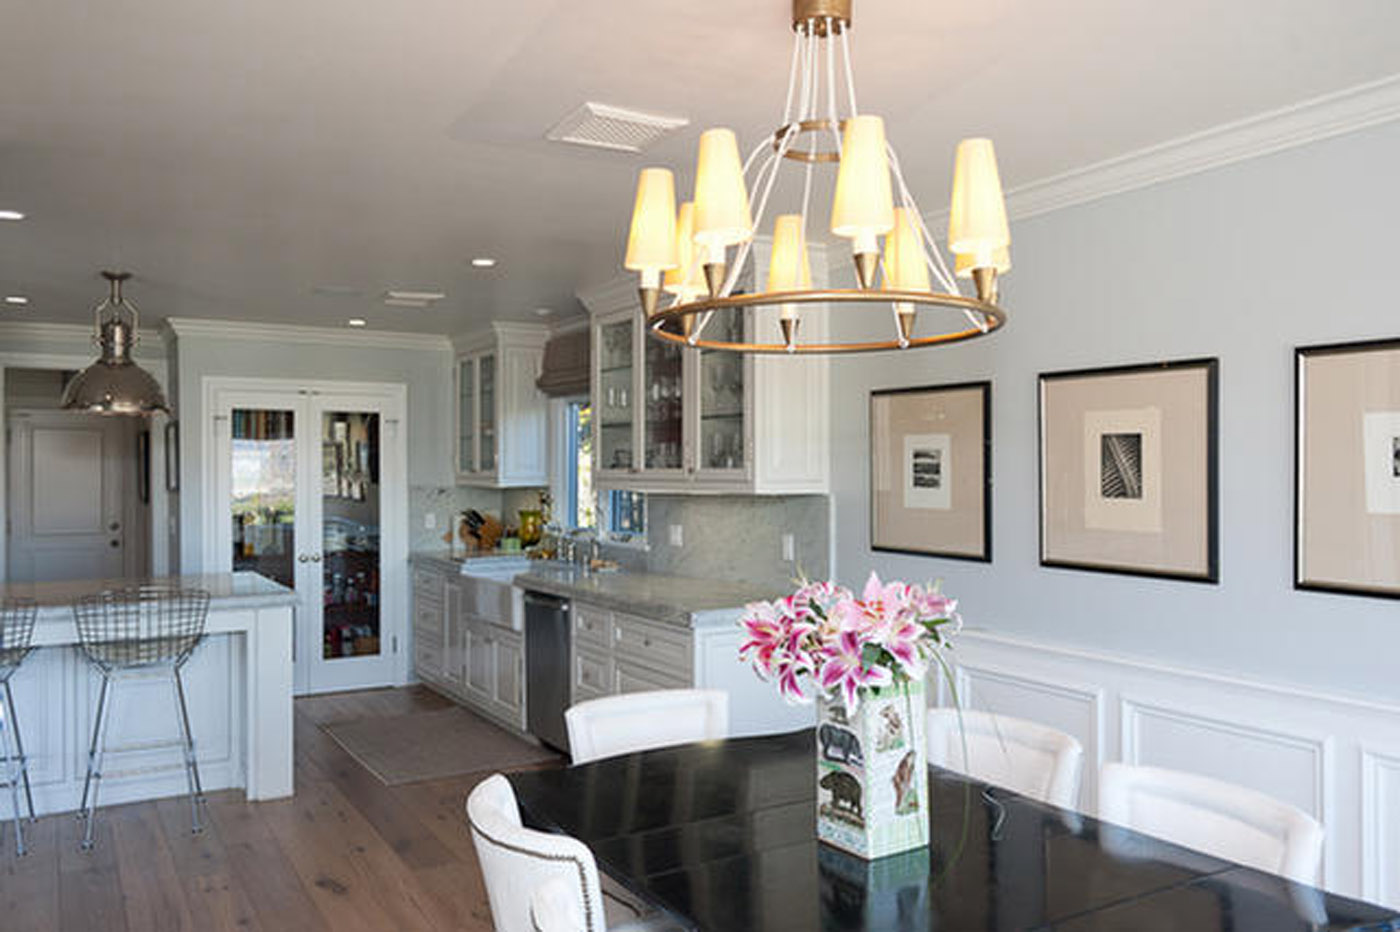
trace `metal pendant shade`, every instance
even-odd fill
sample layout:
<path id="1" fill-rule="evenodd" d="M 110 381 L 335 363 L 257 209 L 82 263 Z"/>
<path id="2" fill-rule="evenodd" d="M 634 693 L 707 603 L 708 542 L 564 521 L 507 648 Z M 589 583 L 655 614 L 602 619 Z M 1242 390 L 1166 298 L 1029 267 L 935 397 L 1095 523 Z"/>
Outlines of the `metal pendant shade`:
<path id="1" fill-rule="evenodd" d="M 136 307 L 122 297 L 122 284 L 131 274 L 105 271 L 101 274 L 110 282 L 110 295 L 95 308 L 95 342 L 100 348 L 101 356 L 70 381 L 64 392 L 62 407 L 67 410 L 100 414 L 146 416 L 169 411 L 162 389 L 154 377 L 134 362 L 130 355 L 137 342 L 138 313 Z"/>

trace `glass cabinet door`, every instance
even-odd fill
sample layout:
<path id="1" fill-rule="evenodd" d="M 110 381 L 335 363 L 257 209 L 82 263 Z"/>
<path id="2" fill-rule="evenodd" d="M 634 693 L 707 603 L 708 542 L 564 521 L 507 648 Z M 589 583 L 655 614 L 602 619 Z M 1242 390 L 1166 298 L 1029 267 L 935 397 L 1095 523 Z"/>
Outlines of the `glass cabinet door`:
<path id="1" fill-rule="evenodd" d="M 645 342 L 643 373 L 645 468 L 649 470 L 677 470 L 682 468 L 684 459 L 683 426 L 683 369 L 684 351 L 678 345 L 648 338 Z"/>
<path id="2" fill-rule="evenodd" d="M 294 411 L 234 408 L 230 413 L 232 451 L 230 477 L 232 528 L 232 570 L 256 572 L 292 590 L 296 587 L 294 559 L 295 542 L 297 454 Z"/>
<path id="3" fill-rule="evenodd" d="M 491 354 L 481 356 L 478 360 L 478 394 L 479 402 L 477 423 L 479 436 L 478 465 L 479 470 L 485 472 L 495 471 L 496 465 L 497 436 L 496 423 L 496 356 Z"/>
<path id="4" fill-rule="evenodd" d="M 381 655 L 380 594 L 380 416 L 372 412 L 325 411 L 321 417 L 322 482 L 321 487 L 323 612 L 322 617 L 322 659 L 327 660 Z"/>
<path id="5" fill-rule="evenodd" d="M 598 397 L 593 402 L 599 426 L 599 443 L 597 469 L 627 471 L 634 467 L 633 435 L 634 413 L 634 324 L 631 317 L 599 326 L 599 360 Z"/>
<path id="6" fill-rule="evenodd" d="M 471 473 L 476 471 L 475 441 L 476 408 L 475 399 L 476 387 L 475 360 L 467 358 L 458 361 L 458 415 L 457 438 L 458 447 L 457 468 L 459 473 Z"/>
<path id="7" fill-rule="evenodd" d="M 701 470 L 743 470 L 746 466 L 744 441 L 745 379 L 744 358 L 741 354 L 712 350 L 699 350 L 699 374 L 700 426 L 697 462 Z M 741 343 L 744 338 L 744 315 L 739 313 L 717 314 L 708 325 L 714 335 L 707 334 L 707 338 Z"/>

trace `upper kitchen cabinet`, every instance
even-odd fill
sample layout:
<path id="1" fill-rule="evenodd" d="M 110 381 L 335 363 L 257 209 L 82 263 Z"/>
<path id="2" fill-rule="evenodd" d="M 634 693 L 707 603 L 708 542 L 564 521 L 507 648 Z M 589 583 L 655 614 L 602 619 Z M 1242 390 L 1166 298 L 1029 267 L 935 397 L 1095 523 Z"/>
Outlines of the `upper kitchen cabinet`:
<path id="1" fill-rule="evenodd" d="M 593 317 L 591 395 L 594 413 L 595 479 L 598 488 L 697 494 L 794 494 L 828 492 L 828 362 L 822 357 L 757 356 L 674 346 L 647 335 L 633 280 L 630 276 L 579 296 Z M 737 331 L 768 327 L 777 333 L 776 311 L 750 309 L 742 315 L 717 315 L 709 326 Z M 825 314 L 816 310 L 804 316 L 804 328 L 826 328 Z"/>
<path id="2" fill-rule="evenodd" d="M 549 329 L 538 325 L 496 322 L 488 329 L 455 340 L 458 353 L 455 377 L 456 423 L 456 473 L 458 483 L 496 488 L 547 485 L 547 398 L 536 388 Z"/>

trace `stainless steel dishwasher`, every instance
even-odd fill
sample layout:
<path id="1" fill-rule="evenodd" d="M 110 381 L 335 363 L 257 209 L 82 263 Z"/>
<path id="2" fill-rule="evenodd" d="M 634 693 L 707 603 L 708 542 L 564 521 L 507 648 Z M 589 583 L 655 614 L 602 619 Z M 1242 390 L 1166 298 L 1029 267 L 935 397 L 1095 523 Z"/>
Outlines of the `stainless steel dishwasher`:
<path id="1" fill-rule="evenodd" d="M 569 748 L 564 713 L 570 703 L 570 656 L 571 636 L 570 603 L 565 599 L 528 590 L 524 595 L 525 621 L 527 723 L 529 732 L 546 744 L 566 752 Z"/>

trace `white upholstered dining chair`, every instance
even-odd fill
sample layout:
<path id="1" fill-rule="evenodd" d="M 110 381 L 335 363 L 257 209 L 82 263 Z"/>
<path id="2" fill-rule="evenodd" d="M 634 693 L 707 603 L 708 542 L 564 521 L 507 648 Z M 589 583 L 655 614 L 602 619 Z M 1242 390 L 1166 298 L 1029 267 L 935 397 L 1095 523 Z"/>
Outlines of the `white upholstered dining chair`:
<path id="1" fill-rule="evenodd" d="M 572 762 L 578 764 L 608 757 L 728 736 L 729 726 L 728 693 L 719 690 L 673 689 L 630 693 L 585 701 L 574 705 L 565 712 Z"/>
<path id="2" fill-rule="evenodd" d="M 517 801 L 508 779 L 497 773 L 479 784 L 468 796 L 466 807 L 469 824 L 488 895 L 494 927 L 499 932 L 661 932 L 675 928 L 666 919 L 655 917 L 609 925 L 596 862 L 590 849 L 577 839 L 564 835 L 532 830 L 522 825 Z"/>
<path id="3" fill-rule="evenodd" d="M 1054 728 L 1025 720 L 979 711 L 948 709 L 929 709 L 927 721 L 927 745 L 930 762 L 1046 803 L 1069 809 L 1077 808 L 1084 749 L 1075 738 Z"/>
<path id="4" fill-rule="evenodd" d="M 1099 816 L 1104 820 L 1181 845 L 1307 884 L 1316 883 L 1324 842 L 1324 828 L 1306 812 L 1258 791 L 1199 775 L 1161 768 L 1111 763 L 1104 766 L 1099 785 Z"/>

